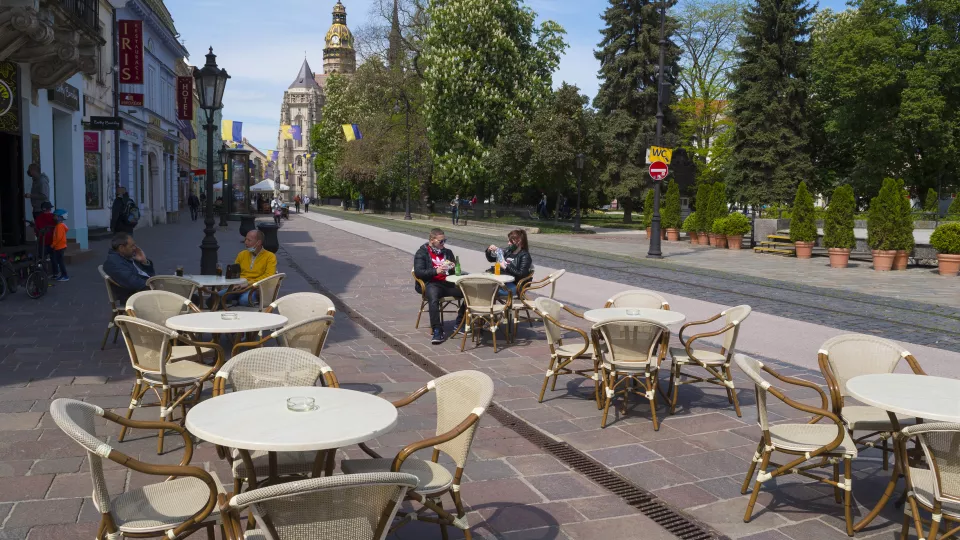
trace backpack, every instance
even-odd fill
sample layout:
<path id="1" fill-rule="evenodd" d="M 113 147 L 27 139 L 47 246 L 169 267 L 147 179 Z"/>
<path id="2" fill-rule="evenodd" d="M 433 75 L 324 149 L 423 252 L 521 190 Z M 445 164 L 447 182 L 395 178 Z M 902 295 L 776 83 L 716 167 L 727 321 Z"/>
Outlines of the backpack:
<path id="1" fill-rule="evenodd" d="M 127 201 L 127 206 L 122 212 L 121 217 L 128 225 L 135 226 L 137 225 L 141 216 L 139 208 L 134 201 L 131 199 Z"/>

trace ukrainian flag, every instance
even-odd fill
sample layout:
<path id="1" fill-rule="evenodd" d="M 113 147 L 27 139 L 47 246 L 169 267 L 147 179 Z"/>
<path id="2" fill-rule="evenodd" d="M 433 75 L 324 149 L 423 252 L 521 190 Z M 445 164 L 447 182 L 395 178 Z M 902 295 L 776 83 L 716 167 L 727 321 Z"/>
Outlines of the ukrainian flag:
<path id="1" fill-rule="evenodd" d="M 222 120 L 222 130 L 221 128 L 222 139 L 226 141 L 233 141 L 238 143 L 242 142 L 242 122 L 229 120 Z"/>
<path id="2" fill-rule="evenodd" d="M 343 124 L 342 127 L 347 142 L 362 139 L 362 135 L 359 128 L 358 124 Z"/>
<path id="3" fill-rule="evenodd" d="M 300 141 L 302 137 L 301 126 L 295 125 L 281 125 L 281 139 L 286 140 L 295 140 Z"/>

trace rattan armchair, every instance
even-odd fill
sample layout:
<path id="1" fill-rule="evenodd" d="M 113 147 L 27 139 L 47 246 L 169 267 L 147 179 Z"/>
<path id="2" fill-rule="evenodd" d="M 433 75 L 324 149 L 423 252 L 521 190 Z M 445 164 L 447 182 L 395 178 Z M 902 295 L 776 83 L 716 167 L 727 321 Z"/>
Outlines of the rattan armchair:
<path id="1" fill-rule="evenodd" d="M 258 540 L 383 540 L 389 532 L 390 526 L 407 492 L 417 486 L 417 476 L 403 473 L 372 473 L 309 479 L 260 488 L 220 499 L 227 540 Z M 248 507 L 255 518 L 257 528 L 246 532 L 241 528 L 240 515 Z"/>
<path id="2" fill-rule="evenodd" d="M 166 326 L 166 321 L 171 317 L 183 314 L 200 312 L 199 308 L 188 299 L 172 292 L 157 290 L 150 290 L 136 293 L 128 298 L 126 305 L 126 315 L 143 319 L 160 326 Z M 214 350 L 209 342 L 200 342 L 187 334 L 184 341 L 190 341 L 194 346 L 178 345 L 171 350 L 171 360 L 192 359 L 200 363 L 203 357 L 212 355 Z"/>
<path id="3" fill-rule="evenodd" d="M 418 502 L 422 507 L 402 516 L 393 530 L 415 519 L 440 524 L 444 539 L 447 535 L 446 526 L 454 526 L 462 530 L 467 539 L 472 538 L 460 494 L 462 474 L 480 419 L 492 400 L 494 388 L 493 381 L 486 374 L 476 371 L 461 371 L 448 374 L 432 381 L 406 398 L 393 403 L 399 408 L 410 404 L 431 391 L 436 392 L 437 408 L 437 423 L 436 436 L 406 446 L 393 458 L 383 458 L 364 445 L 359 446 L 374 459 L 343 460 L 340 465 L 344 473 L 349 474 L 390 471 L 411 473 L 418 478 L 417 487 L 407 494 L 407 498 Z M 456 516 L 443 509 L 441 498 L 447 492 L 453 498 Z M 454 474 L 438 462 L 441 452 L 452 458 L 456 466 Z M 433 447 L 432 459 L 428 461 L 413 457 L 414 452 Z M 437 515 L 421 515 L 427 510 Z"/>
<path id="4" fill-rule="evenodd" d="M 930 540 L 953 537 L 960 532 L 960 423 L 926 423 L 907 427 L 901 431 L 903 436 L 897 440 L 901 457 L 907 455 L 906 441 L 911 438 L 917 439 L 923 452 L 928 468 L 905 466 L 907 486 L 907 504 L 904 509 L 904 517 L 901 538 L 906 540 L 912 520 L 919 538 L 925 537 Z M 933 519 L 927 520 L 920 516 L 920 510 L 930 513 Z M 929 533 L 924 534 L 924 525 L 929 526 Z M 942 534 L 938 534 L 942 525 L 946 527 Z"/>
<path id="5" fill-rule="evenodd" d="M 744 516 L 744 521 L 749 523 L 762 484 L 773 478 L 792 474 L 796 474 L 833 486 L 838 503 L 842 491 L 847 535 L 853 536 L 852 506 L 852 460 L 858 456 L 856 446 L 839 417 L 827 409 L 827 396 L 815 383 L 782 375 L 753 358 L 737 353 L 734 361 L 755 384 L 759 420 L 762 436 L 742 486 L 741 492 L 745 495 L 759 463 L 759 470 Z M 789 407 L 813 415 L 810 421 L 804 424 L 787 423 L 771 424 L 768 419 L 767 394 L 772 395 Z M 812 389 L 820 395 L 822 407 L 818 408 L 793 400 L 765 379 L 760 372 L 765 372 L 781 382 Z M 809 471 L 832 464 L 833 470 L 832 478 L 814 474 Z M 775 451 L 793 458 L 785 464 L 774 463 L 770 458 Z M 829 423 L 816 423 L 825 418 Z M 839 466 L 842 461 L 842 474 Z"/>
<path id="6" fill-rule="evenodd" d="M 223 293 L 219 300 L 221 306 L 227 308 L 228 304 L 227 299 L 229 298 L 238 297 L 247 292 L 256 292 L 259 306 L 229 306 L 230 311 L 264 311 L 265 308 L 277 300 L 282 282 L 285 277 L 284 273 L 278 273 L 256 282 L 244 288 L 235 290 L 229 290 Z"/>
<path id="7" fill-rule="evenodd" d="M 522 310 L 525 314 L 523 319 L 529 322 L 532 327 L 534 318 L 530 316 L 530 311 L 536 312 L 536 308 L 534 299 L 527 296 L 529 292 L 550 287 L 550 292 L 548 298 L 553 299 L 556 291 L 556 281 L 565 274 L 565 270 L 563 269 L 548 274 L 545 278 L 538 281 L 532 281 L 532 274 L 527 282 L 521 287 L 519 282 L 517 288 L 519 304 L 514 307 L 514 328 L 517 328 L 520 319 L 519 314 Z"/>
<path id="8" fill-rule="evenodd" d="M 315 355 L 301 350 L 282 347 L 271 347 L 251 350 L 235 356 L 216 373 L 213 391 L 215 397 L 223 395 L 229 386 L 235 392 L 264 388 L 307 386 L 315 386 L 318 382 L 327 387 L 338 388 L 339 384 L 335 374 L 329 366 Z M 277 473 L 282 476 L 305 475 L 314 471 L 316 466 L 322 465 L 332 473 L 335 450 L 330 450 L 324 455 L 319 455 L 315 452 L 277 452 Z M 269 452 L 255 451 L 249 454 L 250 463 L 236 450 L 228 450 L 218 447 L 219 454 L 231 463 L 234 476 L 234 492 L 239 493 L 244 482 L 249 480 L 249 471 L 252 467 L 256 478 L 269 476 Z"/>
<path id="9" fill-rule="evenodd" d="M 461 351 L 465 349 L 467 334 L 471 335 L 477 344 L 480 340 L 484 329 L 490 331 L 493 339 L 494 352 L 497 352 L 496 332 L 503 323 L 507 342 L 510 342 L 510 321 L 509 316 L 513 303 L 513 295 L 508 291 L 504 300 L 497 298 L 502 287 L 500 282 L 490 277 L 484 276 L 470 276 L 460 279 L 457 283 L 464 297 L 466 308 L 463 320 L 461 324 L 464 328 Z"/>
<path id="10" fill-rule="evenodd" d="M 105 331 L 100 350 L 104 350 L 108 338 L 111 330 L 114 330 L 113 342 L 115 345 L 120 331 L 115 322 L 116 316 L 125 314 L 125 308 L 117 305 L 115 290 L 120 288 L 116 282 L 105 273 L 102 265 L 98 265 L 98 270 L 105 284 L 108 300 L 110 305 L 111 313 L 110 320 Z"/>
<path id="11" fill-rule="evenodd" d="M 418 290 L 421 296 L 421 302 L 415 326 L 415 328 L 419 328 L 419 323 L 423 314 L 429 312 L 429 301 L 427 295 L 426 283 L 422 280 L 416 277 L 415 271 L 411 269 L 411 273 L 415 282 L 415 290 Z M 441 323 L 443 325 L 444 317 L 444 313 L 451 313 L 458 314 L 462 300 L 451 296 L 446 297 L 441 297 L 439 303 L 439 312 Z"/>
<path id="12" fill-rule="evenodd" d="M 176 408 L 181 407 L 181 425 L 185 419 L 188 398 L 192 398 L 194 404 L 199 401 L 204 383 L 211 382 L 224 361 L 224 350 L 216 343 L 203 343 L 202 347 L 213 349 L 216 354 L 215 364 L 211 366 L 185 359 L 194 354 L 201 345 L 170 329 L 137 317 L 118 315 L 116 320 L 125 341 L 136 378 L 126 418 L 130 419 L 135 408 L 141 406 L 143 396 L 151 389 L 159 399 L 160 419 L 170 421 Z M 163 453 L 164 429 L 158 431 L 158 454 Z M 124 425 L 118 439 L 122 443 L 128 427 Z M 186 345 L 177 345 L 178 341 Z"/>
<path id="13" fill-rule="evenodd" d="M 640 289 L 635 290 L 630 290 L 619 293 L 610 298 L 605 304 L 604 308 L 638 308 L 659 309 L 670 310 L 669 304 L 664 297 L 652 291 Z"/>
<path id="14" fill-rule="evenodd" d="M 193 440 L 183 427 L 169 422 L 150 422 L 129 420 L 89 403 L 63 398 L 52 401 L 50 407 L 51 417 L 62 431 L 86 450 L 93 487 L 92 500 L 101 517 L 96 538 L 117 539 L 124 537 L 149 537 L 182 538 L 197 530 L 207 529 L 208 538 L 213 538 L 213 529 L 219 519 L 218 497 L 226 495 L 215 473 L 206 471 L 200 467 L 189 465 L 193 451 Z M 95 426 L 102 420 L 128 428 L 174 430 L 184 439 L 184 456 L 178 465 L 163 465 L 146 463 L 118 451 L 98 437 Z M 111 495 L 104 473 L 104 459 L 139 473 L 168 478 L 164 481 Z"/>
<path id="15" fill-rule="evenodd" d="M 310 318 L 287 325 L 266 335 L 254 341 L 239 342 L 232 347 L 232 354 L 236 354 L 243 349 L 261 347 L 273 338 L 283 347 L 294 348 L 318 356 L 324 345 L 331 327 L 334 322 L 334 317 L 324 315 Z"/>
<path id="16" fill-rule="evenodd" d="M 174 293 L 188 299 L 193 299 L 198 292 L 199 288 L 199 284 L 183 277 L 163 275 L 165 276 L 155 276 L 148 279 L 146 283 L 151 290 L 160 290 Z"/>
<path id="17" fill-rule="evenodd" d="M 849 395 L 846 389 L 847 380 L 860 375 L 894 372 L 901 359 L 905 359 L 914 374 L 925 375 L 917 360 L 903 348 L 890 341 L 878 337 L 859 334 L 845 334 L 832 338 L 821 345 L 818 355 L 819 365 L 830 393 L 832 412 L 842 419 L 852 437 L 855 431 L 868 432 L 853 441 L 857 444 L 866 447 L 881 446 L 883 454 L 883 469 L 888 469 L 889 441 L 895 431 L 887 411 L 876 407 L 846 403 Z M 899 426 L 906 426 L 914 423 L 916 419 L 898 415 Z M 878 440 L 869 440 L 878 435 Z"/>
<path id="18" fill-rule="evenodd" d="M 262 310 L 266 313 L 277 313 L 287 317 L 289 322 L 296 322 L 322 315 L 335 316 L 336 308 L 333 301 L 326 296 L 318 293 L 303 292 L 291 294 L 278 298 Z"/>
<path id="19" fill-rule="evenodd" d="M 551 391 L 554 391 L 558 376 L 576 374 L 591 379 L 594 383 L 594 398 L 600 407 L 601 401 L 597 360 L 588 333 L 579 328 L 563 324 L 560 319 L 564 310 L 578 316 L 580 315 L 560 303 L 547 297 L 538 297 L 534 304 L 537 315 L 543 320 L 551 357 L 538 400 L 542 403 L 548 383 L 552 377 Z M 589 368 L 579 369 L 571 369 L 569 365 L 578 360 L 588 360 L 591 364 Z M 574 343 L 564 343 L 564 333 L 572 332 L 579 334 Z"/>
<path id="20" fill-rule="evenodd" d="M 621 414 L 626 415 L 630 394 L 637 394 L 644 397 L 649 401 L 654 429 L 659 431 L 659 424 L 656 413 L 656 396 L 658 389 L 658 375 L 669 341 L 670 331 L 663 325 L 654 321 L 639 319 L 599 322 L 592 327 L 595 354 L 599 360 L 598 367 L 602 389 L 603 411 L 601 427 L 605 429 L 610 406 L 619 395 L 622 399 Z"/>
<path id="21" fill-rule="evenodd" d="M 741 305 L 726 310 L 708 320 L 688 323 L 680 327 L 679 338 L 684 347 L 671 347 L 669 351 L 672 361 L 670 379 L 667 394 L 670 401 L 670 413 L 674 414 L 678 401 L 679 386 L 687 384 L 696 383 L 707 383 L 725 387 L 729 403 L 733 404 L 738 417 L 742 417 L 731 369 L 731 365 L 741 324 L 751 313 L 751 306 Z M 716 330 L 693 335 L 686 340 L 683 333 L 689 328 L 707 325 L 723 317 L 723 326 Z M 721 337 L 721 347 L 718 351 L 695 347 L 695 342 L 705 339 Z M 692 366 L 706 371 L 705 374 L 694 375 L 683 371 L 684 366 Z"/>

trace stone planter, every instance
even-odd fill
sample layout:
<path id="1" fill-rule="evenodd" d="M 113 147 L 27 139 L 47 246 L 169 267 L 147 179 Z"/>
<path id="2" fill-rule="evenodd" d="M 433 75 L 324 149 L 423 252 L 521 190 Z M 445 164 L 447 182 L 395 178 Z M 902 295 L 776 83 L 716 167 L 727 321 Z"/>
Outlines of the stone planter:
<path id="1" fill-rule="evenodd" d="M 716 238 L 717 235 L 713 233 L 706 233 L 708 238 L 708 245 L 711 247 L 717 247 Z"/>
<path id="2" fill-rule="evenodd" d="M 794 243 L 795 247 L 796 257 L 799 259 L 808 259 L 812 258 L 812 249 L 816 242 L 802 242 L 798 241 Z"/>
<path id="3" fill-rule="evenodd" d="M 742 249 L 742 243 L 743 237 L 740 235 L 726 235 L 726 240 L 728 248 L 732 250 L 738 250 Z"/>
<path id="4" fill-rule="evenodd" d="M 874 271 L 887 271 L 891 270 L 896 254 L 896 250 L 872 250 L 874 266 Z"/>
<path id="5" fill-rule="evenodd" d="M 689 232 L 688 235 L 691 245 L 699 245 L 699 240 L 698 236 L 696 232 Z"/>
<path id="6" fill-rule="evenodd" d="M 830 260 L 830 268 L 847 268 L 851 249 L 847 248 L 829 248 L 828 252 Z"/>
<path id="7" fill-rule="evenodd" d="M 666 231 L 666 239 L 669 241 L 679 241 L 680 232 L 679 229 L 672 228 L 668 228 Z"/>
<path id="8" fill-rule="evenodd" d="M 721 248 L 726 248 L 727 246 L 727 239 L 726 235 L 720 234 L 716 234 L 715 237 L 716 247 Z"/>
<path id="9" fill-rule="evenodd" d="M 698 244 L 706 246 L 710 244 L 709 243 L 708 233 L 704 232 L 699 232 L 697 233 L 696 233 L 698 237 Z"/>
<path id="10" fill-rule="evenodd" d="M 892 270 L 906 270 L 908 265 L 908 252 L 905 250 L 897 250 L 893 263 Z"/>
<path id="11" fill-rule="evenodd" d="M 937 255 L 939 266 L 939 274 L 945 276 L 956 276 L 960 271 L 960 254 L 942 254 L 938 253 Z"/>

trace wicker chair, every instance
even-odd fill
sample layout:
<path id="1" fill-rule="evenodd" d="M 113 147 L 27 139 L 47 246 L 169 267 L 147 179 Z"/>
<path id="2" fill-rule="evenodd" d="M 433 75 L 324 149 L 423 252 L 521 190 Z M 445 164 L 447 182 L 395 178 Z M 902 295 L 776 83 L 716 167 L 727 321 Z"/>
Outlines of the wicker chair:
<path id="1" fill-rule="evenodd" d="M 245 293 L 253 291 L 257 292 L 257 298 L 260 306 L 233 306 L 228 308 L 232 311 L 264 311 L 265 308 L 277 300 L 282 282 L 285 277 L 284 273 L 278 273 L 263 279 L 248 286 L 242 289 L 229 291 L 224 292 L 220 298 L 220 305 L 226 307 L 228 298 L 238 297 Z"/>
<path id="2" fill-rule="evenodd" d="M 532 291 L 550 287 L 550 293 L 548 298 L 553 299 L 555 295 L 556 287 L 556 281 L 565 274 L 565 270 L 561 269 L 547 275 L 544 279 L 537 281 L 533 281 L 531 276 L 529 281 L 526 282 L 523 287 L 517 286 L 518 298 L 521 304 L 515 307 L 514 327 L 517 327 L 519 320 L 519 312 L 524 310 L 525 314 L 524 319 L 532 325 L 535 318 L 531 316 L 530 311 L 536 312 L 536 307 L 533 299 L 527 298 L 527 294 Z"/>
<path id="3" fill-rule="evenodd" d="M 856 430 L 869 433 L 853 440 L 856 444 L 867 447 L 881 446 L 883 454 L 883 469 L 888 469 L 889 441 L 895 431 L 887 411 L 871 406 L 844 403 L 848 396 L 845 383 L 853 377 L 861 375 L 894 372 L 901 359 L 905 359 L 913 372 L 920 375 L 925 374 L 916 359 L 908 352 L 893 342 L 877 337 L 859 334 L 846 334 L 832 338 L 821 345 L 818 355 L 819 365 L 830 392 L 832 411 L 842 419 L 852 437 Z M 915 419 L 898 415 L 899 426 L 906 426 L 915 423 Z M 879 436 L 878 440 L 870 441 L 874 436 Z"/>
<path id="4" fill-rule="evenodd" d="M 737 353 L 734 361 L 755 384 L 760 427 L 762 431 L 762 438 L 758 446 L 741 489 L 742 495 L 746 493 L 759 463 L 760 469 L 744 515 L 744 521 L 749 523 L 762 484 L 773 478 L 791 474 L 797 474 L 833 486 L 838 503 L 842 491 L 847 535 L 853 536 L 852 506 L 852 460 L 858 456 L 856 446 L 838 416 L 828 410 L 826 394 L 814 383 L 781 375 L 753 358 Z M 809 422 L 802 424 L 772 424 L 768 421 L 767 402 L 768 393 L 792 408 L 814 415 Z M 822 407 L 818 408 L 801 403 L 790 398 L 762 377 L 761 370 L 782 382 L 812 389 L 820 395 Z M 809 471 L 833 464 L 833 478 L 816 475 Z M 784 465 L 771 461 L 771 456 L 776 451 L 794 458 Z M 823 418 L 829 419 L 831 423 L 817 424 Z M 843 465 L 843 473 L 839 472 L 841 461 Z M 775 468 L 771 471 L 766 470 L 771 466 Z"/>
<path id="5" fill-rule="evenodd" d="M 469 276 L 459 280 L 457 284 L 463 294 L 466 305 L 465 315 L 461 324 L 465 325 L 462 342 L 461 351 L 465 349 L 467 335 L 472 333 L 474 340 L 479 343 L 481 334 L 478 330 L 485 328 L 489 330 L 493 337 L 494 352 L 497 352 L 496 332 L 502 322 L 504 323 L 505 335 L 508 342 L 510 341 L 510 323 L 509 314 L 512 307 L 512 293 L 508 292 L 503 303 L 498 302 L 498 293 L 502 287 L 500 282 L 490 277 L 482 276 Z"/>
<path id="6" fill-rule="evenodd" d="M 419 323 L 423 314 L 428 312 L 429 301 L 427 297 L 426 283 L 422 280 L 416 277 L 415 271 L 411 270 L 412 275 L 417 289 L 419 289 L 421 296 L 421 303 L 416 321 L 415 328 L 419 328 Z M 440 298 L 440 307 L 439 311 L 441 323 L 443 325 L 444 313 L 459 313 L 459 309 L 461 304 L 461 299 L 451 296 Z"/>
<path id="7" fill-rule="evenodd" d="M 272 347 L 252 350 L 236 355 L 216 373 L 213 392 L 214 397 L 224 394 L 228 385 L 236 392 L 262 388 L 315 386 L 319 380 L 327 387 L 338 388 L 339 383 L 332 369 L 315 355 L 301 350 L 279 347 Z M 277 472 L 281 475 L 304 475 L 313 472 L 315 463 L 326 463 L 328 471 L 332 472 L 335 450 L 317 460 L 317 452 L 283 452 L 277 454 Z M 231 463 L 234 476 L 234 493 L 239 493 L 243 483 L 249 479 L 248 467 L 236 450 L 228 452 L 222 448 L 217 448 L 220 455 Z M 255 478 L 269 475 L 269 453 L 264 451 L 250 452 Z"/>
<path id="8" fill-rule="evenodd" d="M 264 309 L 265 313 L 277 313 L 286 317 L 288 321 L 286 326 L 254 341 L 241 342 L 234 345 L 232 354 L 236 354 L 242 349 L 260 347 L 273 338 L 282 346 L 298 349 L 319 356 L 334 320 L 336 309 L 332 301 L 326 296 L 315 293 L 295 293 L 278 299 Z"/>
<path id="9" fill-rule="evenodd" d="M 200 467 L 189 465 L 193 451 L 193 440 L 184 428 L 173 423 L 135 421 L 123 418 L 90 403 L 61 398 L 53 401 L 50 406 L 51 417 L 63 432 L 86 449 L 93 486 L 92 501 L 101 515 L 97 538 L 146 537 L 181 538 L 199 529 L 207 529 L 208 538 L 213 538 L 213 528 L 219 519 L 218 497 L 226 494 L 215 473 L 206 471 Z M 146 463 L 120 452 L 104 442 L 96 433 L 96 425 L 102 419 L 122 426 L 143 429 L 174 430 L 182 436 L 185 448 L 183 458 L 178 465 L 163 465 Z M 129 490 L 117 495 L 111 495 L 104 473 L 103 459 L 107 459 L 121 466 L 140 473 L 168 478 L 164 481 Z"/>
<path id="10" fill-rule="evenodd" d="M 904 509 L 904 518 L 901 538 L 906 540 L 912 518 L 918 537 L 924 538 L 924 525 L 931 527 L 925 538 L 932 540 L 951 537 L 960 532 L 960 450 L 960 423 L 927 423 L 907 427 L 901 431 L 903 437 L 897 442 L 902 457 L 907 454 L 906 441 L 911 438 L 917 438 L 930 468 L 905 467 L 907 486 L 907 504 Z M 920 509 L 933 515 L 930 521 L 920 517 Z M 945 520 L 949 525 L 944 533 L 938 536 L 941 525 Z"/>
<path id="11" fill-rule="evenodd" d="M 575 315 L 580 315 L 562 304 L 547 297 L 538 297 L 534 304 L 537 315 L 543 320 L 551 356 L 550 363 L 546 372 L 542 388 L 538 400 L 542 403 L 548 382 L 553 378 L 550 390 L 554 392 L 558 376 L 576 374 L 593 380 L 595 384 L 594 397 L 599 406 L 602 402 L 600 395 L 600 388 L 596 357 L 588 334 L 584 330 L 561 323 L 560 318 L 564 310 Z M 564 344 L 564 332 L 576 332 L 583 341 L 582 345 L 578 342 Z M 576 370 L 569 367 L 573 362 L 580 359 L 589 360 L 592 364 L 590 368 Z"/>
<path id="12" fill-rule="evenodd" d="M 121 329 L 136 377 L 126 418 L 130 419 L 135 408 L 141 406 L 142 398 L 151 389 L 159 398 L 160 420 L 170 420 L 176 407 L 181 407 L 180 423 L 184 421 L 186 415 L 187 399 L 192 397 L 194 403 L 199 401 L 204 383 L 212 380 L 224 361 L 224 350 L 216 343 L 204 343 L 202 347 L 213 349 L 216 353 L 216 363 L 212 366 L 184 359 L 196 354 L 200 345 L 170 329 L 140 318 L 120 315 L 116 317 L 116 323 Z M 164 429 L 158 431 L 158 455 L 163 453 Z M 124 425 L 118 439 L 122 443 L 128 427 Z M 186 345 L 175 345 L 179 341 Z M 152 291 L 156 294 L 163 291 Z"/>
<path id="13" fill-rule="evenodd" d="M 155 290 L 137 292 L 128 299 L 126 305 L 126 315 L 139 318 L 160 326 L 166 326 L 166 321 L 171 317 L 188 313 L 197 313 L 201 311 L 190 300 L 172 292 Z M 171 354 L 171 360 L 191 359 L 200 363 L 203 357 L 211 357 L 215 351 L 209 342 L 201 342 L 188 335 L 189 340 L 194 343 L 193 347 L 182 345 L 174 347 Z"/>
<path id="14" fill-rule="evenodd" d="M 336 308 L 332 300 L 323 294 L 303 292 L 291 294 L 277 299 L 266 307 L 263 311 L 267 313 L 274 312 L 286 316 L 291 323 L 322 315 L 335 316 Z"/>
<path id="15" fill-rule="evenodd" d="M 403 473 L 374 473 L 310 479 L 261 488 L 221 499 L 227 540 L 261 539 L 286 540 L 383 540 L 388 533 L 390 526 L 407 492 L 417 485 L 417 476 Z M 257 522 L 256 529 L 244 531 L 240 523 L 240 514 L 249 507 Z"/>
<path id="16" fill-rule="evenodd" d="M 666 299 L 653 291 L 639 289 L 626 291 L 616 294 L 607 301 L 604 308 L 637 308 L 660 309 L 669 310 L 670 306 Z"/>
<path id="17" fill-rule="evenodd" d="M 147 286 L 152 290 L 159 290 L 172 292 L 188 299 L 193 299 L 198 292 L 199 288 L 199 284 L 191 280 L 177 276 L 155 276 L 147 279 Z"/>
<path id="18" fill-rule="evenodd" d="M 666 327 L 658 322 L 640 319 L 600 322 L 593 326 L 595 354 L 599 360 L 598 365 L 602 389 L 603 411 L 601 427 L 605 429 L 610 406 L 618 395 L 622 397 L 621 414 L 626 415 L 630 394 L 637 394 L 643 396 L 649 401 L 654 429 L 659 431 L 659 424 L 656 414 L 656 395 L 658 388 L 658 373 L 668 345 L 670 333 Z M 637 386 L 641 387 L 642 391 L 636 390 Z"/>
<path id="19" fill-rule="evenodd" d="M 674 414 L 678 400 L 679 387 L 686 384 L 697 383 L 708 383 L 725 387 L 729 403 L 733 404 L 738 417 L 742 416 L 731 370 L 731 365 L 741 324 L 751 313 L 751 306 L 741 305 L 724 311 L 708 320 L 688 323 L 681 327 L 679 337 L 683 347 L 672 347 L 668 350 L 672 359 L 670 380 L 667 393 L 670 400 L 670 414 Z M 724 320 L 724 326 L 717 330 L 694 335 L 688 339 L 684 339 L 684 331 L 689 328 L 709 324 L 721 318 Z M 722 344 L 718 352 L 694 347 L 696 340 L 722 336 Z M 683 371 L 684 366 L 694 366 L 707 372 L 702 375 L 693 375 Z"/>
<path id="20" fill-rule="evenodd" d="M 436 391 L 437 407 L 437 435 L 409 445 L 402 449 L 395 458 L 383 458 L 361 443 L 359 447 L 375 459 L 345 460 L 341 461 L 341 469 L 348 474 L 389 471 L 412 473 L 418 478 L 417 487 L 406 496 L 421 504 L 422 508 L 404 516 L 394 529 L 414 519 L 440 524 L 444 539 L 446 535 L 446 527 L 452 525 L 462 530 L 468 540 L 471 536 L 460 494 L 461 477 L 481 417 L 492 400 L 494 385 L 489 376 L 477 371 L 459 371 L 437 378 L 406 398 L 393 403 L 399 408 L 410 404 L 431 391 Z M 457 512 L 455 516 L 444 510 L 440 498 L 445 492 L 450 494 Z M 441 452 L 452 458 L 456 465 L 454 475 L 445 467 L 437 463 Z M 428 461 L 412 457 L 415 452 L 433 446 L 432 460 Z M 428 509 L 436 513 L 436 517 L 420 515 Z"/>
<path id="21" fill-rule="evenodd" d="M 115 345 L 120 331 L 115 322 L 116 316 L 126 313 L 123 307 L 117 305 L 116 298 L 115 289 L 120 289 L 119 285 L 106 274 L 102 265 L 98 265 L 98 270 L 105 283 L 107 295 L 111 310 L 111 317 L 104 335 L 101 346 L 101 350 L 104 350 L 108 338 L 111 330 L 114 329 L 114 335 L 113 342 Z"/>

